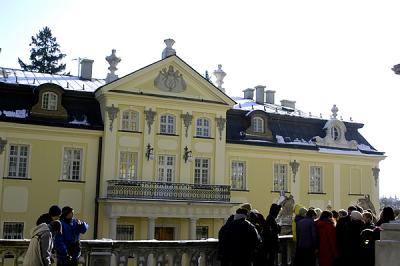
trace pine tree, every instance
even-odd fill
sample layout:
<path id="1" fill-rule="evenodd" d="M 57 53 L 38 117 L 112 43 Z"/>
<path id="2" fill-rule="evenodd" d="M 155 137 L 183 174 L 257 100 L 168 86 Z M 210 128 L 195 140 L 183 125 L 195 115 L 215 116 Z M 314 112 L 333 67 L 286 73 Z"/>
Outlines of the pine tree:
<path id="1" fill-rule="evenodd" d="M 56 38 L 52 36 L 51 30 L 47 26 L 40 30 L 36 37 L 32 36 L 32 41 L 30 45 L 28 45 L 32 47 L 30 51 L 31 55 L 30 54 L 31 65 L 26 64 L 18 57 L 18 61 L 20 65 L 24 70 L 35 71 L 43 73 L 49 73 L 54 74 L 62 71 L 66 69 L 66 64 L 59 63 L 66 55 L 60 52 L 60 45 L 56 42 Z"/>

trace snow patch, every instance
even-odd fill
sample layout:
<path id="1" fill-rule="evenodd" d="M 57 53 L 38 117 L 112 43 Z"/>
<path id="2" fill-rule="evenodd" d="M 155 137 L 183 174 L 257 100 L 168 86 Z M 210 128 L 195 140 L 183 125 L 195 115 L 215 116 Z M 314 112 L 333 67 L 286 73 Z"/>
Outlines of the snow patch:
<path id="1" fill-rule="evenodd" d="M 87 122 L 87 118 L 85 117 L 83 121 L 76 120 L 74 117 L 74 120 L 69 122 L 69 124 L 80 125 L 84 125 L 88 126 L 91 125 Z"/>
<path id="2" fill-rule="evenodd" d="M 343 150 L 335 149 L 319 148 L 319 152 L 323 153 L 334 154 L 349 155 L 353 155 L 370 156 L 380 156 L 382 155 L 367 154 L 363 153 L 358 150 Z"/>
<path id="3" fill-rule="evenodd" d="M 2 112 L 6 117 L 21 118 L 26 118 L 28 115 L 28 111 L 24 109 L 20 110 L 10 111 L 6 111 L 2 110 L 4 111 Z M 1 111 L 0 114 L 1 116 Z"/>
<path id="4" fill-rule="evenodd" d="M 359 144 L 358 147 L 359 150 L 368 151 L 377 151 L 373 149 L 369 146 L 364 144 L 363 144 Z"/>
<path id="5" fill-rule="evenodd" d="M 283 144 L 285 143 L 284 138 L 282 136 L 278 135 L 274 136 L 276 137 L 278 143 Z"/>

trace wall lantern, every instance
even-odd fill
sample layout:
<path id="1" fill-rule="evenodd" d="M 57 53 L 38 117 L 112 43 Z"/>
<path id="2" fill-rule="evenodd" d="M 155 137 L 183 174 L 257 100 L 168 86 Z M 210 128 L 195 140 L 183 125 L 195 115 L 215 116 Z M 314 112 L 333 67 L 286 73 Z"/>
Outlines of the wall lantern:
<path id="1" fill-rule="evenodd" d="M 189 150 L 187 146 L 185 146 L 183 156 L 183 158 L 186 164 L 187 161 L 191 161 L 192 159 L 192 151 Z"/>
<path id="2" fill-rule="evenodd" d="M 155 148 L 151 147 L 150 143 L 149 143 L 146 148 L 146 152 L 145 155 L 148 161 L 149 160 L 153 160 L 154 158 L 154 156 L 153 151 L 154 149 Z"/>
<path id="3" fill-rule="evenodd" d="M 289 164 L 292 170 L 293 176 L 293 181 L 295 184 L 295 178 L 299 168 L 300 164 L 301 163 L 299 163 L 295 160 L 289 163 Z"/>

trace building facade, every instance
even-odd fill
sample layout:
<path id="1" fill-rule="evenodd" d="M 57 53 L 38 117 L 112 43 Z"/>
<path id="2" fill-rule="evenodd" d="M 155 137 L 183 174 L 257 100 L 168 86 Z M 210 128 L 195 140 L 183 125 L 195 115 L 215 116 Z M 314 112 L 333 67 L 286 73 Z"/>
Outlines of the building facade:
<path id="1" fill-rule="evenodd" d="M 260 86 L 245 90 L 243 97 L 228 97 L 222 87 L 224 73 L 220 66 L 216 73 L 218 88 L 197 72 L 175 54 L 169 41 L 161 60 L 120 78 L 115 75 L 116 66 L 120 59 L 115 56 L 115 51 L 106 59 L 110 64 L 110 72 L 105 80 L 94 79 L 84 73 L 79 77 L 43 74 L 4 68 L 0 68 L 0 172 L 3 176 L 0 180 L 0 235 L 4 238 L 27 238 L 39 215 L 55 204 L 72 206 L 78 218 L 88 221 L 90 229 L 85 238 L 108 238 L 126 240 L 155 239 L 163 240 L 194 239 L 217 237 L 220 227 L 238 204 L 248 201 L 263 214 L 282 192 L 293 196 L 295 201 L 308 206 L 340 209 L 367 195 L 378 209 L 379 187 L 379 163 L 385 155 L 374 149 L 358 131 L 362 124 L 337 120 L 337 107 L 332 108 L 332 117 L 328 120 L 306 114 L 297 109 L 293 100 L 275 104 L 275 93 Z"/>

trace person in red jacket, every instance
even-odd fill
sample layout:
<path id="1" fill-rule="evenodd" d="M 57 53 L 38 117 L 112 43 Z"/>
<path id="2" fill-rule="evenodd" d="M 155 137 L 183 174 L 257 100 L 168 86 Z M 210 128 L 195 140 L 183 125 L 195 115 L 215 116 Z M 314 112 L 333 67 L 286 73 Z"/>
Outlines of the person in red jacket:
<path id="1" fill-rule="evenodd" d="M 333 266 L 335 258 L 337 257 L 336 242 L 336 231 L 335 224 L 333 218 L 332 212 L 328 211 L 323 211 L 320 217 L 317 221 L 316 224 L 319 243 L 319 266 Z"/>

